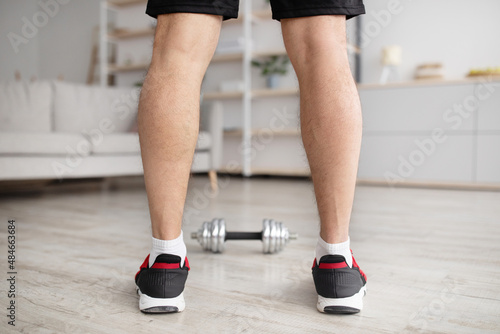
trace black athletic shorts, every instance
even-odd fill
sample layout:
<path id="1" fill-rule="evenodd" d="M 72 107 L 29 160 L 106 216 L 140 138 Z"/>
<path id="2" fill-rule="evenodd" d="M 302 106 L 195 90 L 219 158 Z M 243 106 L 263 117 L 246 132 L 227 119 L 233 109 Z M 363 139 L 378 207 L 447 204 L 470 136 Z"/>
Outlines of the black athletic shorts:
<path id="1" fill-rule="evenodd" d="M 366 13 L 365 11 L 363 0 L 270 0 L 273 19 L 278 20 L 286 18 L 292 18 L 323 15 L 345 15 L 347 19 Z M 172 13 L 198 13 L 218 15 L 223 16 L 224 20 L 232 18 L 237 18 L 238 14 L 239 0 L 148 0 L 146 13 L 156 19 L 158 15 Z"/>

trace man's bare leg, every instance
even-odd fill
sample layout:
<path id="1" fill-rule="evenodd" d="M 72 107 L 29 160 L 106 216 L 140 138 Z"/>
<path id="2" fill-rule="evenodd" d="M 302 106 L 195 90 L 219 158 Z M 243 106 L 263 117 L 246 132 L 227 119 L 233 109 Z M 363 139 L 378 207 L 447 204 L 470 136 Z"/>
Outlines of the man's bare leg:
<path id="1" fill-rule="evenodd" d="M 151 252 L 144 262 L 136 278 L 136 282 L 140 296 L 139 306 L 141 311 L 147 313 L 166 313 L 183 311 L 185 305 L 182 293 L 189 268 L 185 262 L 186 250 L 182 235 L 181 225 L 190 171 L 198 134 L 200 90 L 202 80 L 217 45 L 222 20 L 221 16 L 201 14 L 177 13 L 159 15 L 154 41 L 152 61 L 141 93 L 138 116 L 138 123 L 144 174 L 152 226 L 153 244 Z M 175 274 L 169 281 L 169 285 L 162 284 L 158 274 L 166 280 L 164 270 L 174 270 Z"/>
<path id="2" fill-rule="evenodd" d="M 303 142 L 310 165 L 321 223 L 321 236 L 327 243 L 339 243 L 347 240 L 354 193 L 360 147 L 362 126 L 361 108 L 356 87 L 349 68 L 346 47 L 345 16 L 314 16 L 303 18 L 282 20 L 283 35 L 287 50 L 298 77 L 300 89 L 301 128 Z"/>
<path id="3" fill-rule="evenodd" d="M 300 114 L 302 137 L 310 166 L 321 224 L 320 235 L 316 252 L 316 259 L 319 265 L 313 269 L 313 275 L 319 297 L 318 308 L 321 312 L 332 313 L 356 313 L 362 308 L 362 297 L 364 293 L 366 278 L 352 258 L 349 245 L 349 225 L 352 209 L 362 132 L 362 120 L 360 103 L 357 91 L 349 66 L 346 47 L 345 16 L 328 15 L 281 20 L 284 41 L 287 51 L 298 77 L 300 90 Z M 346 288 L 345 283 L 335 287 L 336 274 L 330 271 L 333 268 L 345 271 L 344 277 L 353 277 L 353 285 Z"/>
<path id="4" fill-rule="evenodd" d="M 200 90 L 201 82 L 216 47 L 219 35 L 222 16 L 199 14 L 176 13 L 159 16 L 154 42 L 152 62 L 145 80 L 140 99 L 138 119 L 142 157 L 152 225 L 152 233 L 155 238 L 166 240 L 178 237 L 181 232 L 182 217 L 191 165 L 198 135 Z"/>

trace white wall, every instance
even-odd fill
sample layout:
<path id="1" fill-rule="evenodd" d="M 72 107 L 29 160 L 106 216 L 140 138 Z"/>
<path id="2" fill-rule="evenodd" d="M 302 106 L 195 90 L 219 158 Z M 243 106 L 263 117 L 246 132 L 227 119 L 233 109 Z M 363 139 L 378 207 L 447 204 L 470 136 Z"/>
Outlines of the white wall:
<path id="1" fill-rule="evenodd" d="M 366 0 L 367 13 L 364 17 L 365 36 L 369 43 L 363 48 L 363 83 L 377 82 L 381 72 L 380 55 L 383 45 L 398 44 L 403 47 L 403 64 L 400 71 L 402 80 L 412 80 L 415 67 L 422 62 L 439 61 L 444 63 L 446 77 L 450 79 L 463 77 L 471 67 L 500 66 L 500 45 L 497 41 L 497 33 L 500 29 L 500 21 L 497 16 L 500 11 L 500 0 L 455 1 L 417 0 L 400 0 L 401 13 L 391 16 L 389 25 L 374 16 L 382 10 L 387 10 L 391 0 Z M 49 20 L 27 44 L 20 45 L 17 55 L 13 50 L 7 37 L 8 32 L 13 32 L 22 36 L 23 16 L 31 21 L 34 14 L 41 10 L 37 0 L 1 0 L 0 5 L 0 80 L 13 79 L 14 69 L 19 69 L 25 78 L 35 75 L 42 78 L 54 78 L 61 74 L 69 81 L 85 82 L 90 57 L 92 28 L 99 23 L 99 0 L 64 0 L 70 3 L 60 6 L 59 12 Z M 367 29 L 377 24 L 381 27 L 379 35 Z M 52 0 L 40 0 L 46 2 Z"/>
<path id="2" fill-rule="evenodd" d="M 23 23 L 22 18 L 24 17 L 31 21 L 32 16 L 37 10 L 36 0 L 8 1 L 4 0 L 0 2 L 0 81 L 10 80 L 14 79 L 14 73 L 17 69 L 23 78 L 29 78 L 33 76 L 38 76 L 39 41 L 36 34 L 33 38 L 24 38 L 22 31 Z M 14 48 L 9 39 L 9 35 L 13 40 Z M 17 43 L 22 39 L 23 42 Z"/>
<path id="3" fill-rule="evenodd" d="M 472 67 L 493 67 L 500 66 L 500 43 L 498 43 L 500 1 L 496 0 L 457 1 L 415 0 L 365 0 L 367 15 L 363 16 L 365 46 L 363 48 L 363 83 L 377 82 L 381 72 L 380 57 L 383 46 L 395 44 L 401 45 L 403 50 L 403 63 L 400 69 L 401 80 L 412 80 L 416 66 L 424 62 L 442 62 L 445 67 L 445 78 L 450 79 L 463 78 Z M 394 13 L 389 17 L 380 14 L 383 9 L 387 12 L 392 8 Z M 400 3 L 400 6 L 390 7 L 390 3 Z"/>
<path id="4" fill-rule="evenodd" d="M 55 79 L 59 74 L 63 75 L 65 81 L 85 83 L 90 61 L 92 42 L 92 29 L 99 24 L 99 0 L 71 0 L 69 3 L 60 7 L 60 12 L 52 18 L 49 24 L 40 30 L 39 43 L 39 50 L 40 54 L 39 63 L 39 73 L 41 78 L 48 79 Z"/>
<path id="5" fill-rule="evenodd" d="M 85 83 L 90 60 L 92 28 L 99 23 L 99 0 L 1 0 L 0 5 L 0 29 L 1 33 L 0 46 L 0 80 L 13 80 L 16 68 L 20 71 L 23 79 L 27 79 L 33 76 L 43 79 L 52 79 L 61 74 L 68 81 Z M 9 40 L 9 32 L 17 35 L 22 41 L 17 47 L 17 53 Z M 46 5 L 47 10 L 43 9 L 39 2 Z M 35 27 L 31 31 L 28 27 Z"/>

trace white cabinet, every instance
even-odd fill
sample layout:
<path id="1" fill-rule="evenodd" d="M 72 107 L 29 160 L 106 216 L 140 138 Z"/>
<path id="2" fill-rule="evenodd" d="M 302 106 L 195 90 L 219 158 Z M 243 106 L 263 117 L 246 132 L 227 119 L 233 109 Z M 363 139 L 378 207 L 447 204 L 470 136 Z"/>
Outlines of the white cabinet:
<path id="1" fill-rule="evenodd" d="M 437 183 L 448 182 L 469 183 L 473 181 L 474 161 L 474 138 L 473 134 L 465 135 L 459 135 L 445 132 L 440 137 L 439 142 L 434 141 L 431 134 L 395 134 L 365 135 L 363 139 L 358 176 L 360 179 L 385 181 L 389 186 L 410 181 L 416 181 Z"/>
<path id="2" fill-rule="evenodd" d="M 495 81 L 487 86 L 479 79 L 456 82 L 416 83 L 404 85 L 380 86 L 360 86 L 360 95 L 363 107 L 364 131 L 358 178 L 367 181 L 384 181 L 388 184 L 395 184 L 403 182 L 477 184 L 500 184 L 500 81 Z"/>
<path id="3" fill-rule="evenodd" d="M 455 104 L 461 103 L 473 93 L 473 84 L 451 85 L 411 86 L 405 86 L 394 88 L 364 89 L 360 86 L 360 94 L 363 110 L 363 127 L 366 132 L 387 132 L 394 131 L 399 132 L 430 131 L 438 127 L 447 130 L 472 130 L 474 126 L 473 117 L 462 117 L 459 127 L 455 129 L 458 124 L 456 120 L 459 111 L 453 108 Z"/>
<path id="4" fill-rule="evenodd" d="M 500 132 L 500 81 L 496 81 L 485 85 L 478 84 L 475 88 L 476 94 L 484 94 L 483 100 L 479 102 L 478 119 L 478 131 L 496 131 Z"/>
<path id="5" fill-rule="evenodd" d="M 479 107 L 477 115 L 477 150 L 476 181 L 482 183 L 495 183 L 500 184 L 500 81 L 496 81 L 488 84 L 478 84 L 475 89 L 478 96 L 483 96 L 483 98 L 479 103 Z"/>
<path id="6" fill-rule="evenodd" d="M 478 135 L 477 148 L 477 174 L 476 178 L 477 182 L 486 183 L 496 183 L 500 184 L 500 130 L 497 134 L 487 135 Z"/>

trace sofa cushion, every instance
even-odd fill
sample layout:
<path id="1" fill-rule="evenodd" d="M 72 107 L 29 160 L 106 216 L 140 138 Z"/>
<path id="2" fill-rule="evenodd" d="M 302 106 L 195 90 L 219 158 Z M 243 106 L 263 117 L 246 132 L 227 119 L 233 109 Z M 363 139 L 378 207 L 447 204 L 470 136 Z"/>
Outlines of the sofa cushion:
<path id="1" fill-rule="evenodd" d="M 212 142 L 211 134 L 208 132 L 204 131 L 200 131 L 199 135 L 198 136 L 196 147 L 196 150 L 208 150 L 211 148 Z"/>
<path id="2" fill-rule="evenodd" d="M 208 170 L 212 169 L 211 166 L 211 157 L 210 152 L 206 151 L 199 151 L 194 155 L 193 160 L 191 167 L 191 171 L 194 172 L 205 172 Z"/>
<path id="3" fill-rule="evenodd" d="M 92 86 L 73 84 L 62 82 L 55 82 L 54 103 L 54 119 L 55 131 L 60 132 L 84 132 L 99 129 L 103 120 L 111 124 L 109 128 L 108 132 L 125 132 L 129 131 L 135 120 L 137 113 L 138 96 L 139 90 L 136 88 L 124 88 Z"/>
<path id="4" fill-rule="evenodd" d="M 113 133 L 111 134 L 105 135 L 101 138 L 96 138 L 90 141 L 93 143 L 92 150 L 92 154 L 140 154 L 140 147 L 138 133 Z M 210 133 L 202 131 L 199 134 L 196 146 L 196 150 L 209 150 L 211 147 L 211 138 Z"/>
<path id="5" fill-rule="evenodd" d="M 0 155 L 58 155 L 77 154 L 81 156 L 87 156 L 91 151 L 91 145 L 87 139 L 82 135 L 69 133 L 24 133 L 0 132 Z"/>
<path id="6" fill-rule="evenodd" d="M 114 133 L 103 136 L 101 141 L 94 140 L 92 150 L 92 154 L 140 154 L 140 148 L 138 134 L 136 133 Z"/>
<path id="7" fill-rule="evenodd" d="M 33 83 L 20 81 L 16 82 L 0 83 L 0 131 L 27 132 L 50 132 L 52 128 L 51 112 L 52 102 L 52 90 L 50 82 L 46 81 L 34 82 Z"/>

